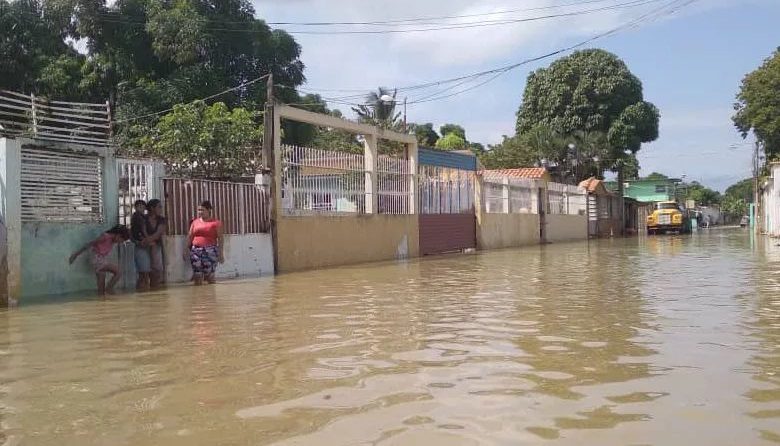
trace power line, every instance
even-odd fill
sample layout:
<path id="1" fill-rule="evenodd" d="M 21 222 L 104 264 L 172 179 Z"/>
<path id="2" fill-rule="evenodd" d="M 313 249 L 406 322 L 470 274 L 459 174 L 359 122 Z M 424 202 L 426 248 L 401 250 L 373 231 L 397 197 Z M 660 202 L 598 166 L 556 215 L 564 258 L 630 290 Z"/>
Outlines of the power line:
<path id="1" fill-rule="evenodd" d="M 379 30 L 351 30 L 317 31 L 284 30 L 290 34 L 334 35 L 369 34 L 387 34 L 412 33 L 478 28 L 513 24 L 567 17 L 572 17 L 607 11 L 636 7 L 658 2 L 663 0 L 632 0 L 627 2 L 595 8 L 563 13 L 531 17 L 511 19 L 492 20 L 450 24 L 443 26 L 437 26 L 422 28 Z M 98 14 L 102 22 L 109 23 L 146 26 L 147 21 L 128 20 L 116 15 Z M 245 29 L 233 27 L 229 28 L 206 25 L 202 29 L 208 31 L 243 33 L 252 33 L 265 32 L 266 30 Z M 202 20 L 201 23 L 211 23 L 229 25 L 228 21 L 218 21 Z M 235 22 L 239 24 L 245 24 L 250 25 L 254 22 Z"/>
<path id="2" fill-rule="evenodd" d="M 260 77 L 242 83 L 234 87 L 200 99 L 196 99 L 192 101 L 206 101 L 214 98 L 234 91 L 245 87 L 267 78 L 270 74 L 267 74 Z M 151 113 L 117 120 L 114 122 L 119 123 L 133 121 L 166 113 L 174 110 L 174 107 Z"/>

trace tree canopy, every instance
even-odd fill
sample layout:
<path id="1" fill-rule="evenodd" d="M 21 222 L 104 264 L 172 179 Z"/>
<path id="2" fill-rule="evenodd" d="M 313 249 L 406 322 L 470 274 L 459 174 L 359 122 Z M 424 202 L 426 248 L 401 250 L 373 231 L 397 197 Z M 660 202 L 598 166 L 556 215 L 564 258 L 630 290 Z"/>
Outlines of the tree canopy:
<path id="1" fill-rule="evenodd" d="M 644 101 L 641 82 L 617 56 L 601 49 L 590 49 L 576 52 L 530 74 L 524 91 L 522 103 L 517 113 L 516 131 L 519 136 L 536 132 L 543 128 L 566 139 L 573 139 L 577 133 L 589 133 L 601 135 L 603 147 L 598 151 L 599 165 L 603 168 L 620 172 L 636 160 L 635 155 L 643 143 L 658 139 L 659 112 L 653 104 Z M 559 154 L 563 153 L 564 148 L 556 146 Z"/>
<path id="2" fill-rule="evenodd" d="M 438 140 L 435 146 L 436 148 L 444 150 L 462 150 L 468 148 L 468 144 L 464 138 L 463 138 L 455 132 L 451 132 L 453 133 L 448 133 Z"/>
<path id="3" fill-rule="evenodd" d="M 432 123 L 426 123 L 424 124 L 410 124 L 410 128 L 416 136 L 417 141 L 419 145 L 426 147 L 434 147 L 436 143 L 440 137 L 438 133 L 434 130 Z"/>
<path id="4" fill-rule="evenodd" d="M 150 133 L 142 139 L 142 144 L 147 154 L 165 159 L 170 170 L 175 174 L 185 174 L 208 178 L 218 178 L 223 179 L 253 173 L 259 153 L 259 142 L 262 136 L 262 129 L 255 120 L 252 112 L 242 108 L 229 109 L 224 103 L 218 102 L 208 106 L 200 100 L 184 105 L 176 105 L 172 112 L 163 116 Z"/>
<path id="5" fill-rule="evenodd" d="M 780 91 L 780 47 L 759 68 L 744 77 L 734 106 L 735 113 L 732 119 L 736 127 L 745 138 L 752 131 L 763 146 L 768 159 L 776 159 L 780 152 L 780 101 L 777 96 Z"/>
<path id="6" fill-rule="evenodd" d="M 397 90 L 391 90 L 380 86 L 376 91 L 369 92 L 366 97 L 364 103 L 351 109 L 357 114 L 359 121 L 380 127 L 391 129 L 395 129 L 399 127 L 401 113 L 396 111 L 397 102 L 396 101 Z M 391 100 L 382 100 L 386 96 L 390 96 Z"/>
<path id="7" fill-rule="evenodd" d="M 254 9 L 250 0 L 194 0 L 171 2 L 164 0 L 20 0 L 14 1 L 0 0 L 0 56 L 4 60 L 0 70 L 0 88 L 83 102 L 101 102 L 109 99 L 115 114 L 120 142 L 126 147 L 139 147 L 140 137 L 156 124 L 160 116 L 154 115 L 141 119 L 136 118 L 224 91 L 272 72 L 279 89 L 274 93 L 287 103 L 302 101 L 295 89 L 304 82 L 304 66 L 300 59 L 301 47 L 287 32 L 272 29 L 263 21 L 254 17 Z M 264 105 L 266 92 L 264 83 L 257 83 L 217 97 L 229 108 L 240 106 L 250 110 L 258 110 Z M 86 54 L 81 54 L 70 44 L 68 38 L 86 43 Z"/>

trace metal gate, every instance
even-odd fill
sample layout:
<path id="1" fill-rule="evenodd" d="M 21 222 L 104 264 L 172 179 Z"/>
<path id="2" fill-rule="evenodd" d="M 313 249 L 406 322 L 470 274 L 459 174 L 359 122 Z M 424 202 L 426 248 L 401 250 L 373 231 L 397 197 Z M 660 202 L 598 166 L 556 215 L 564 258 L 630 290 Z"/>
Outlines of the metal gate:
<path id="1" fill-rule="evenodd" d="M 476 177 L 476 160 L 474 156 L 457 153 L 436 151 L 428 149 L 419 149 L 420 168 L 419 173 L 419 198 L 420 202 L 419 231 L 420 254 L 425 255 L 453 252 L 476 248 L 476 219 L 474 201 Z"/>
<path id="2" fill-rule="evenodd" d="M 118 197 L 118 220 L 120 224 L 129 225 L 133 210 L 133 203 L 137 200 L 149 201 L 154 198 L 163 200 L 161 179 L 164 173 L 161 163 L 149 160 L 117 159 Z"/>

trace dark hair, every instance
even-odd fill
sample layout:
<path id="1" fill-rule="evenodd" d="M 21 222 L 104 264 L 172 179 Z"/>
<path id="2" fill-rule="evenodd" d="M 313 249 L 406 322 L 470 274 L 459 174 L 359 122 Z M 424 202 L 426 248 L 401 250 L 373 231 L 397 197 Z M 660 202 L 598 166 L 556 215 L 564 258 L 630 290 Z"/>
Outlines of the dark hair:
<path id="1" fill-rule="evenodd" d="M 153 199 L 149 201 L 147 205 L 147 210 L 151 211 L 153 209 L 157 207 L 161 202 L 161 200 L 157 199 Z"/>
<path id="2" fill-rule="evenodd" d="M 145 206 L 147 205 L 145 201 L 141 199 L 139 199 L 134 202 L 134 207 L 137 206 L 141 205 Z"/>
<path id="3" fill-rule="evenodd" d="M 209 211 L 213 210 L 213 207 L 210 201 L 209 200 L 205 200 L 201 202 L 200 206 Z"/>
<path id="4" fill-rule="evenodd" d="M 126 240 L 130 238 L 130 232 L 126 226 L 124 225 L 118 224 L 104 232 L 106 233 L 114 235 L 120 235 Z"/>

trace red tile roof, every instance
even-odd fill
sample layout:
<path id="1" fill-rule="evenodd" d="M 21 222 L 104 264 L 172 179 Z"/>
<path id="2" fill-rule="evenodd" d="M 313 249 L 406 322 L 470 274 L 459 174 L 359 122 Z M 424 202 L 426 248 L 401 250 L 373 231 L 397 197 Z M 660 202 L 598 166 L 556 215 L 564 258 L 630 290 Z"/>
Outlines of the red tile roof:
<path id="1" fill-rule="evenodd" d="M 543 167 L 527 167 L 523 168 L 500 169 L 488 170 L 483 170 L 482 173 L 484 177 L 489 178 L 501 177 L 535 179 L 542 179 L 548 171 Z"/>
<path id="2" fill-rule="evenodd" d="M 597 195 L 613 195 L 605 186 L 604 182 L 594 177 L 589 178 L 579 183 L 579 187 L 585 188 L 589 193 L 593 193 Z"/>

